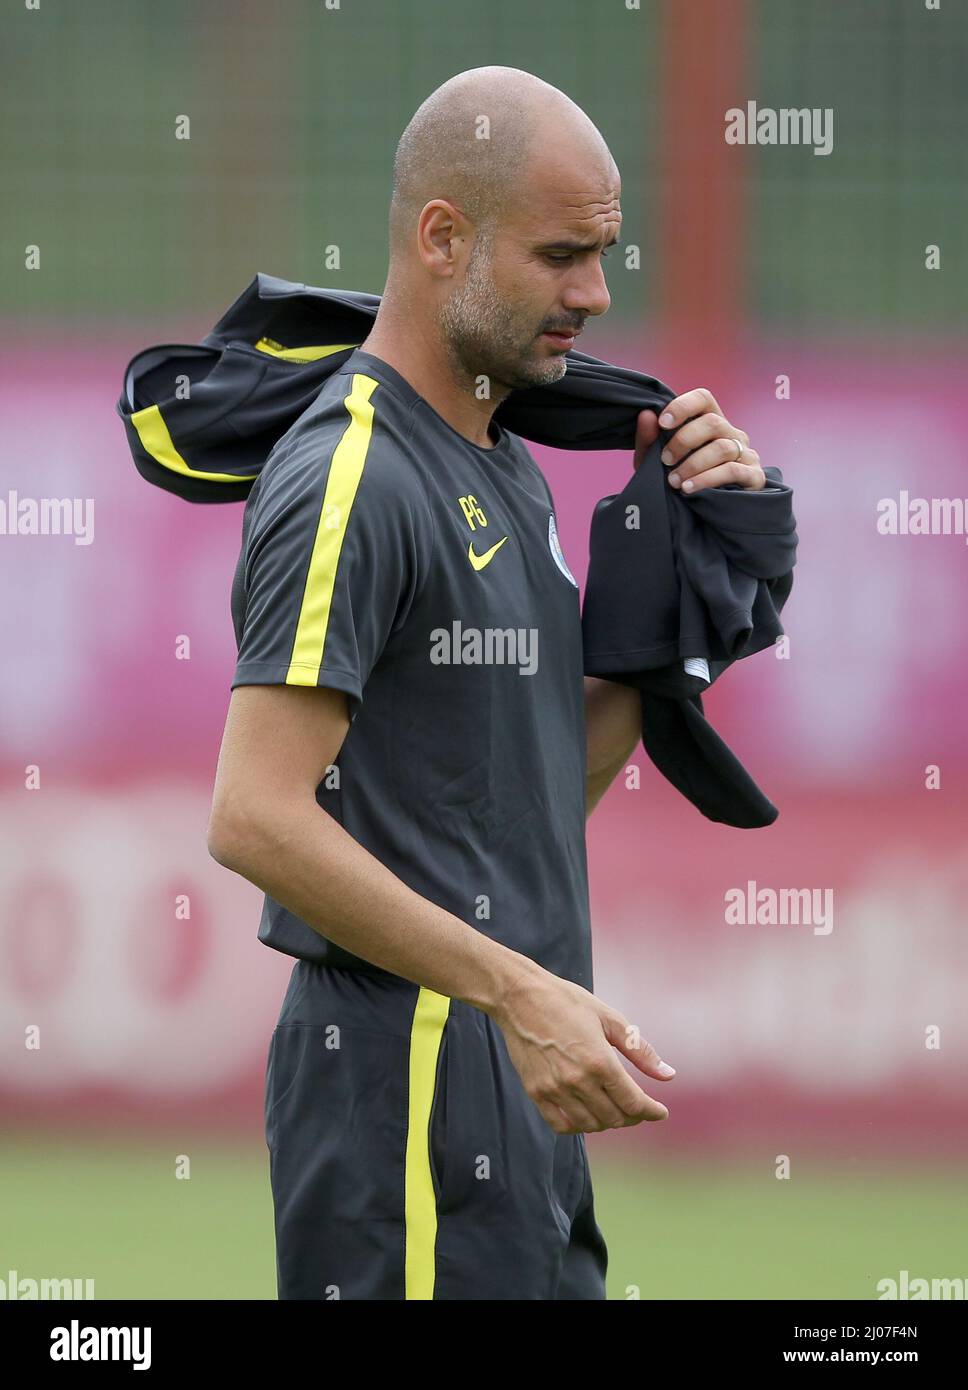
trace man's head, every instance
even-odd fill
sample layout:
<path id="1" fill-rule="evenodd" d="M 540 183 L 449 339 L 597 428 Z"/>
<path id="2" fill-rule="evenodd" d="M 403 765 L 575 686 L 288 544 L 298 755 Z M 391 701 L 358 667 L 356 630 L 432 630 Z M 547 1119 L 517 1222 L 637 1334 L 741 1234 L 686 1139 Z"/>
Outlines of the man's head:
<path id="1" fill-rule="evenodd" d="M 390 218 L 390 263 L 386 293 L 405 311 L 415 333 L 438 335 L 458 378 L 489 377 L 493 394 L 558 380 L 565 373 L 567 340 L 544 337 L 548 331 L 577 332 L 589 315 L 604 313 L 610 303 L 600 259 L 603 249 L 617 239 L 621 220 L 619 172 L 601 134 L 581 109 L 564 94 L 530 73 L 507 67 L 483 67 L 456 75 L 436 90 L 419 108 L 401 137 L 396 154 Z"/>

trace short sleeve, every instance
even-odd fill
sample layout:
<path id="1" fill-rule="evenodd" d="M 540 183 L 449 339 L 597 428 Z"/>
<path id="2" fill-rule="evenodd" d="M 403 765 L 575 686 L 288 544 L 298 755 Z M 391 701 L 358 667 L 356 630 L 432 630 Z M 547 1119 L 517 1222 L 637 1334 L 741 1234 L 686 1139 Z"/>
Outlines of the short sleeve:
<path id="1" fill-rule="evenodd" d="M 359 710 L 367 680 L 391 636 L 405 621 L 426 573 L 433 533 L 425 492 L 415 487 L 413 473 L 396 460 L 370 453 L 363 459 L 336 448 L 327 462 L 288 460 L 261 478 L 247 509 L 233 605 L 239 656 L 231 686 L 270 684 L 332 687 L 348 694 L 352 719 Z"/>

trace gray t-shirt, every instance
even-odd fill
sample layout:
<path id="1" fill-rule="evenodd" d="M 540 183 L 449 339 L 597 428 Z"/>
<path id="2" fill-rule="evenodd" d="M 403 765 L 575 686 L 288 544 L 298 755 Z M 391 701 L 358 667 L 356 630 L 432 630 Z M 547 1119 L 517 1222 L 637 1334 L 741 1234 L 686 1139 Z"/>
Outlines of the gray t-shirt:
<path id="1" fill-rule="evenodd" d="M 479 448 L 457 433 L 388 363 L 358 348 L 274 449 L 247 499 L 240 556 L 232 591 L 232 613 L 239 652 L 232 686 L 269 684 L 328 686 L 347 692 L 351 723 L 335 765 L 317 789 L 317 803 L 411 888 L 506 946 L 589 989 L 592 983 L 585 831 L 586 751 L 579 593 L 557 541 L 553 496 L 522 441 L 494 422 L 495 448 Z M 346 952 L 267 896 L 258 935 L 265 944 L 297 957 L 338 967 L 377 970 Z"/>

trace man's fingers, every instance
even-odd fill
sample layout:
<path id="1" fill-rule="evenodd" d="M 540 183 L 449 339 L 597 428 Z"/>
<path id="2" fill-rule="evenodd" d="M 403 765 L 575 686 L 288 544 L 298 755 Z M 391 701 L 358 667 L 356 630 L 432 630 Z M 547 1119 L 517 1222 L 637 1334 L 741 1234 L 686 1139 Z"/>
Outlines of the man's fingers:
<path id="1" fill-rule="evenodd" d="M 601 1125 L 590 1111 L 574 1099 L 569 1097 L 562 1106 L 549 1101 L 534 1101 L 544 1119 L 555 1132 L 560 1134 L 584 1132 L 595 1132 L 603 1128 L 611 1127 Z"/>
<path id="2" fill-rule="evenodd" d="M 623 1077 L 627 1075 L 611 1054 L 606 1054 L 606 1063 L 599 1072 L 587 1076 L 582 1086 L 572 1088 L 570 1098 L 563 1104 L 570 1113 L 577 1113 L 576 1106 L 587 1115 L 592 1122 L 591 1129 L 605 1129 L 622 1126 L 628 1122 L 628 1115 L 615 1100 L 613 1094 L 618 1078 L 612 1066 L 616 1066 Z"/>
<path id="3" fill-rule="evenodd" d="M 594 1095 L 581 1098 L 572 1095 L 562 1098 L 560 1105 L 547 1100 L 535 1100 L 538 1109 L 555 1133 L 596 1132 L 612 1128 L 628 1127 L 646 1121 L 659 1121 L 668 1117 L 668 1109 L 660 1102 L 647 1095 L 618 1064 L 621 1077 L 605 1083 Z"/>
<path id="4" fill-rule="evenodd" d="M 659 417 L 659 425 L 665 429 L 676 429 L 691 417 L 711 411 L 720 414 L 720 407 L 712 393 L 706 388 L 697 388 L 676 398 L 667 405 Z"/>
<path id="5" fill-rule="evenodd" d="M 604 1016 L 602 1021 L 608 1041 L 643 1073 L 660 1080 L 668 1080 L 675 1075 L 675 1068 L 663 1060 L 651 1043 L 642 1037 L 637 1026 L 628 1022 L 623 1016 L 611 1013 Z M 627 1073 L 622 1068 L 622 1075 L 627 1077 Z"/>
<path id="6" fill-rule="evenodd" d="M 563 1134 L 570 1131 L 570 1119 L 560 1107 L 554 1104 L 531 1097 L 534 1103 L 545 1121 L 554 1132 Z"/>
<path id="7" fill-rule="evenodd" d="M 584 1098 L 574 1095 L 569 1095 L 562 1103 L 560 1108 L 567 1117 L 569 1122 L 569 1132 L 595 1132 L 603 1128 L 612 1127 L 607 1124 L 603 1124 L 588 1104 L 584 1103 Z"/>
<path id="8" fill-rule="evenodd" d="M 613 1078 L 611 1067 L 613 1057 L 606 1053 L 607 1065 L 600 1068 L 598 1076 L 592 1072 L 577 1072 L 571 1081 L 559 1076 L 554 1083 L 550 1082 L 532 1098 L 547 1120 L 552 1121 L 546 1110 L 556 1111 L 563 1118 L 571 1132 L 592 1132 L 617 1126 L 626 1123 L 626 1115 L 603 1087 L 603 1081 L 611 1082 Z"/>
<path id="9" fill-rule="evenodd" d="M 736 462 L 745 467 L 759 463 L 759 456 L 756 450 L 744 446 L 740 459 L 737 459 L 737 438 L 733 435 L 715 437 L 691 453 L 673 468 L 668 475 L 671 484 L 675 486 L 674 478 L 678 478 L 680 483 L 690 478 L 695 478 L 701 473 L 710 469 Z M 738 475 L 736 481 L 742 480 Z"/>
<path id="10" fill-rule="evenodd" d="M 638 1124 L 644 1120 L 655 1121 L 668 1117 L 667 1108 L 644 1092 L 624 1069 L 614 1053 L 608 1052 L 601 1064 L 569 1083 L 558 1082 L 531 1096 L 547 1123 L 558 1133 L 575 1132 L 594 1132 Z"/>
<path id="11" fill-rule="evenodd" d="M 603 1088 L 625 1117 L 625 1124 L 634 1124 L 644 1120 L 661 1120 L 667 1118 L 669 1112 L 665 1105 L 645 1093 L 612 1052 L 612 1076 L 603 1082 Z M 607 1038 L 622 1055 L 627 1057 L 644 1073 L 657 1079 L 668 1080 L 675 1074 L 675 1070 L 661 1059 L 652 1045 L 640 1037 L 638 1029 L 618 1014 L 603 1019 Z"/>
<path id="12" fill-rule="evenodd" d="M 626 1071 L 616 1059 L 617 1074 L 614 1081 L 606 1083 L 607 1092 L 624 1117 L 624 1125 L 632 1125 L 644 1121 L 657 1121 L 666 1119 L 669 1113 L 666 1106 L 646 1093 Z"/>
<path id="13" fill-rule="evenodd" d="M 749 436 L 743 429 L 733 425 L 720 414 L 715 399 L 704 387 L 678 398 L 667 407 L 668 413 L 660 417 L 660 425 L 674 416 L 682 421 L 662 450 L 661 459 L 670 471 L 667 476 L 669 485 L 688 494 L 706 488 L 735 483 L 749 490 L 761 490 L 767 483 L 758 452 L 749 446 Z M 699 415 L 688 416 L 687 412 L 708 400 L 712 407 Z M 737 459 L 737 444 L 743 447 Z"/>
<path id="14" fill-rule="evenodd" d="M 675 474 L 669 477 L 670 485 L 690 494 L 708 487 L 722 486 L 729 483 L 737 483 L 746 488 L 753 490 L 761 489 L 765 484 L 765 474 L 759 462 L 759 457 L 753 450 L 746 450 L 741 461 L 732 460 L 722 463 L 699 465 L 690 473 L 693 456 L 677 469 Z M 700 455 L 706 451 L 700 450 Z"/>
<path id="15" fill-rule="evenodd" d="M 737 440 L 745 446 L 750 442 L 747 433 L 731 423 L 718 413 L 710 412 L 686 422 L 669 438 L 662 451 L 662 462 L 670 467 L 677 464 L 705 443 L 722 438 L 729 446 L 729 453 L 723 457 L 732 457 L 735 453 L 735 445 L 730 441 Z"/>

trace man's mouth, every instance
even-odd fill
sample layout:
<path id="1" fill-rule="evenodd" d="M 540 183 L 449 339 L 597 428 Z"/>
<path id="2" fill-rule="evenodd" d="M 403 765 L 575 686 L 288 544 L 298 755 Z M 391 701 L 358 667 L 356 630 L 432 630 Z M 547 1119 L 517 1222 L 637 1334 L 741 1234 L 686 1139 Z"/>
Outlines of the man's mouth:
<path id="1" fill-rule="evenodd" d="M 570 349 L 573 345 L 578 335 L 582 330 L 579 329 L 575 330 L 545 331 L 541 336 L 545 337 L 556 346 L 564 350 Z"/>

